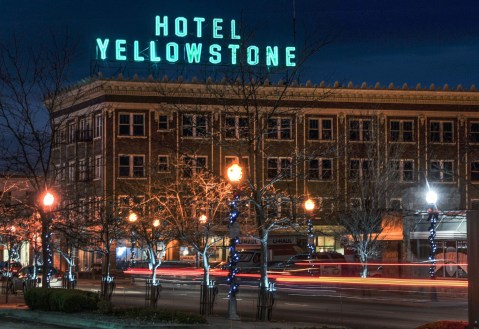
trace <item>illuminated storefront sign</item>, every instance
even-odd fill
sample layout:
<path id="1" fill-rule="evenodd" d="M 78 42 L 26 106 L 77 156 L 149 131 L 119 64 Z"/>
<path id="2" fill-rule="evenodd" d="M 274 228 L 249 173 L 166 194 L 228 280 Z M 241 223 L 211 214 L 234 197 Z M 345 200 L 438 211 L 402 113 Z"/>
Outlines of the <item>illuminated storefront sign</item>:
<path id="1" fill-rule="evenodd" d="M 246 63 L 251 66 L 262 65 L 274 67 L 282 66 L 291 67 L 296 66 L 295 46 L 280 47 L 276 45 L 259 46 L 255 45 L 240 46 L 241 37 L 238 33 L 237 22 L 233 19 L 228 21 L 221 18 L 213 18 L 210 22 L 202 17 L 194 17 L 191 21 L 184 17 L 178 17 L 172 20 L 167 16 L 155 16 L 155 39 L 145 43 L 136 40 L 96 38 L 97 59 L 106 60 L 163 63 L 173 63 L 184 62 L 190 64 L 208 63 L 215 65 L 238 65 L 239 57 L 243 54 Z M 196 42 L 190 42 L 193 37 Z M 213 41 L 204 42 L 205 39 Z"/>

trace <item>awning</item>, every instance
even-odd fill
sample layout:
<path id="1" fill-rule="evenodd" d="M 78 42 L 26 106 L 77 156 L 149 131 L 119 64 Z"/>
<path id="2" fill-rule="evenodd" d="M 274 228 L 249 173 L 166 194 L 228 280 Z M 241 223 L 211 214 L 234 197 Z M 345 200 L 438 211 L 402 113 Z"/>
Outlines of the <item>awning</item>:
<path id="1" fill-rule="evenodd" d="M 451 211 L 447 212 L 439 212 L 439 218 L 436 224 L 436 240 L 467 240 L 467 228 L 466 211 Z M 428 212 L 419 212 L 411 216 L 407 216 L 407 221 L 412 228 L 409 234 L 410 239 L 414 239 L 427 240 L 430 234 L 429 230 L 430 226 L 430 222 L 428 220 Z"/>

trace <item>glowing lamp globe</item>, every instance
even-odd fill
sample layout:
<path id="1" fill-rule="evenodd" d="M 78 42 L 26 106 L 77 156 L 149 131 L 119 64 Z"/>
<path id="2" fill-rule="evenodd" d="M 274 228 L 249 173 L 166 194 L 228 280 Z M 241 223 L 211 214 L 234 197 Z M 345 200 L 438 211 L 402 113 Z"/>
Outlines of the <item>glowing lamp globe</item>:
<path id="1" fill-rule="evenodd" d="M 43 202 L 44 206 L 46 206 L 48 207 L 53 205 L 54 201 L 54 196 L 49 192 L 48 192 L 44 195 Z"/>
<path id="2" fill-rule="evenodd" d="M 128 217 L 129 222 L 133 223 L 137 221 L 138 217 L 136 213 L 132 212 L 131 212 Z"/>
<path id="3" fill-rule="evenodd" d="M 314 210 L 315 206 L 315 204 L 313 200 L 309 199 L 305 201 L 304 206 L 304 207 L 306 211 L 310 211 Z"/>
<path id="4" fill-rule="evenodd" d="M 154 220 L 153 225 L 154 227 L 158 227 L 160 225 L 160 221 L 161 220 L 158 219 Z"/>
<path id="5" fill-rule="evenodd" d="M 204 214 L 203 214 L 199 217 L 199 221 L 203 224 L 206 223 L 207 219 L 207 216 Z"/>
<path id="6" fill-rule="evenodd" d="M 238 164 L 234 164 L 230 166 L 227 171 L 228 179 L 232 182 L 239 182 L 242 178 L 242 169 Z"/>
<path id="7" fill-rule="evenodd" d="M 428 191 L 426 195 L 426 202 L 429 204 L 435 204 L 437 201 L 437 194 L 433 191 Z"/>

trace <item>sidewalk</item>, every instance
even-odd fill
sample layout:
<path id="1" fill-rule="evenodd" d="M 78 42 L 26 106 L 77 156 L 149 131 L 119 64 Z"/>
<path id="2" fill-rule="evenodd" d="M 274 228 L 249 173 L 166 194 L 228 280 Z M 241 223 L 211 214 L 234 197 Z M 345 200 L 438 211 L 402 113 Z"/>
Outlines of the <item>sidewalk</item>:
<path id="1" fill-rule="evenodd" d="M 7 304 L 1 299 L 5 295 L 0 295 L 0 318 L 5 317 L 10 317 L 29 322 L 41 323 L 51 325 L 59 325 L 64 327 L 77 328 L 119 329 L 132 329 L 136 328 L 147 329 L 152 329 L 156 328 L 165 329 L 171 328 L 178 329 L 190 329 L 194 328 L 203 329 L 226 329 L 230 328 L 239 329 L 347 329 L 346 327 L 340 326 L 328 326 L 316 323 L 290 322 L 286 323 L 280 322 L 263 322 L 243 320 L 244 321 L 232 321 L 220 316 L 207 317 L 208 324 L 187 325 L 179 324 L 165 324 L 143 325 L 127 320 L 119 320 L 105 315 L 86 313 L 75 313 L 69 314 L 54 312 L 31 311 L 23 302 L 23 295 L 14 295 L 10 296 L 11 303 Z"/>

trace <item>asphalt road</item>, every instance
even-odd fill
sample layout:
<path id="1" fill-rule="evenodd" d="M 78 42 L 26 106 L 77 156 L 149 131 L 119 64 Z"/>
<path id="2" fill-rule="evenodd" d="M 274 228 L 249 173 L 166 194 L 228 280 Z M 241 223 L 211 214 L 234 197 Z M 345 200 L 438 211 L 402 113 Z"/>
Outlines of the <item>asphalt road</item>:
<path id="1" fill-rule="evenodd" d="M 44 324 L 36 322 L 29 322 L 9 317 L 0 317 L 0 328 L 5 329 L 29 329 L 33 328 L 38 329 L 55 329 L 70 328 L 72 327 L 53 326 L 55 325 Z"/>
<path id="2" fill-rule="evenodd" d="M 467 320 L 467 299 L 463 297 L 458 298 L 451 294 L 444 295 L 438 294 L 432 295 L 429 290 L 416 289 L 405 292 L 394 293 L 376 288 L 360 289 L 343 288 L 327 286 L 309 286 L 290 285 L 279 286 L 276 295 L 272 319 L 279 322 L 286 323 L 303 322 L 342 325 L 355 329 L 410 329 L 429 322 L 440 320 Z M 200 297 L 198 284 L 184 283 L 163 283 L 163 289 L 160 296 L 159 307 L 194 312 L 199 312 L 199 303 Z M 113 300 L 115 304 L 135 305 L 140 306 L 145 305 L 145 286 L 144 281 L 136 281 L 133 285 L 129 280 L 118 281 Z M 257 287 L 253 283 L 243 282 L 238 295 L 238 313 L 242 319 L 251 320 L 255 318 L 256 310 Z M 227 314 L 227 286 L 220 285 L 214 311 L 215 315 L 221 316 Z M 98 290 L 98 282 L 80 283 L 80 288 Z"/>

